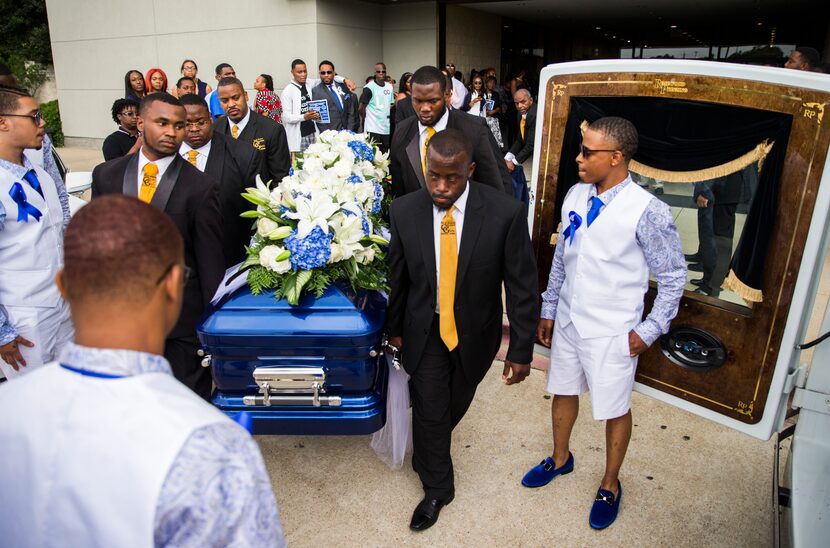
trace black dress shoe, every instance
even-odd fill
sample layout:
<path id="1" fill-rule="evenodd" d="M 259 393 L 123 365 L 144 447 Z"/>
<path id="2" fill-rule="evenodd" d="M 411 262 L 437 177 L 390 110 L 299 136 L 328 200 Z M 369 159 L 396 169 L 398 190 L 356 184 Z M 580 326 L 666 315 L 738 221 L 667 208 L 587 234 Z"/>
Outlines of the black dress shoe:
<path id="1" fill-rule="evenodd" d="M 686 261 L 692 262 L 696 262 L 700 261 L 701 257 L 698 253 L 693 253 L 695 254 L 684 254 L 684 257 Z"/>
<path id="2" fill-rule="evenodd" d="M 692 263 L 687 266 L 689 271 L 696 272 L 704 272 L 702 264 L 698 263 Z"/>
<path id="3" fill-rule="evenodd" d="M 410 529 L 417 531 L 422 531 L 428 529 L 437 522 L 441 509 L 452 502 L 454 495 L 450 495 L 447 499 L 434 499 L 424 498 L 418 505 L 414 511 L 412 517 L 410 524 Z"/>
<path id="4" fill-rule="evenodd" d="M 719 291 L 707 286 L 702 286 L 693 291 L 696 293 L 708 296 L 717 297 L 719 296 Z"/>
<path id="5" fill-rule="evenodd" d="M 706 285 L 703 279 L 699 279 L 695 279 L 689 280 L 689 283 L 695 286 L 702 286 Z"/>

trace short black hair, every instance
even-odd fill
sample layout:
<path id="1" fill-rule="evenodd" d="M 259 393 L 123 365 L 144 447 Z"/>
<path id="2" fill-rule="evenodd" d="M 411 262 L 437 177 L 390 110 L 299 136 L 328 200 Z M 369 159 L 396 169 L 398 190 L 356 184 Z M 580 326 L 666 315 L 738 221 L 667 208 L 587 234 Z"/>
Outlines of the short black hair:
<path id="1" fill-rule="evenodd" d="M 376 64 L 375 62 L 375 66 L 379 66 L 377 65 L 383 66 L 384 70 L 388 69 L 387 68 L 385 64 L 386 63 L 381 62 L 377 62 Z"/>
<path id="2" fill-rule="evenodd" d="M 186 94 L 179 98 L 179 102 L 184 106 L 200 106 L 206 108 L 209 112 L 209 107 L 204 99 L 196 94 Z"/>
<path id="3" fill-rule="evenodd" d="M 806 46 L 801 46 L 796 48 L 795 47 L 795 51 L 801 54 L 804 59 L 809 65 L 812 69 L 818 67 L 821 62 L 819 51 L 814 48 Z"/>
<path id="4" fill-rule="evenodd" d="M 21 97 L 33 97 L 26 89 L 20 87 L 0 85 L 0 112 L 5 113 L 9 113 L 15 110 Z"/>
<path id="5" fill-rule="evenodd" d="M 265 83 L 265 90 L 273 92 L 274 90 L 274 85 L 272 76 L 268 74 L 260 74 L 260 77 L 262 77 Z"/>
<path id="6" fill-rule="evenodd" d="M 182 107 L 182 103 L 177 98 L 166 92 L 157 92 L 145 96 L 141 101 L 139 107 L 139 114 L 143 115 L 150 106 L 155 102 L 160 101 L 172 105 Z"/>
<path id="7" fill-rule="evenodd" d="M 187 80 L 191 81 L 194 85 L 195 87 L 196 83 L 194 79 L 189 77 L 184 76 L 180 78 L 179 78 L 176 84 L 176 88 L 181 88 L 182 82 L 186 80 Z"/>
<path id="8" fill-rule="evenodd" d="M 119 123 L 117 116 L 119 114 L 126 108 L 130 107 L 134 107 L 138 112 L 139 102 L 131 98 L 123 98 L 115 100 L 113 104 L 111 110 L 112 118 L 115 123 Z"/>
<path id="9" fill-rule="evenodd" d="M 187 63 L 191 63 L 193 64 L 195 69 L 198 71 L 198 66 L 194 60 L 190 59 L 185 59 L 182 63 L 181 65 L 180 72 L 184 69 L 184 65 Z"/>
<path id="10" fill-rule="evenodd" d="M 318 65 L 318 71 L 322 66 L 327 64 L 331 66 L 333 70 L 335 69 L 335 65 L 331 61 L 327 60 L 322 60 Z"/>
<path id="11" fill-rule="evenodd" d="M 443 131 L 436 133 L 430 140 L 428 144 L 428 152 L 432 151 L 443 158 L 453 158 L 460 154 L 465 153 L 468 161 L 472 161 L 473 155 L 473 148 L 471 143 L 460 129 L 448 128 Z"/>
<path id="12" fill-rule="evenodd" d="M 215 71 L 215 75 L 220 75 L 223 69 L 226 68 L 233 68 L 230 64 L 226 63 L 221 63 L 216 66 Z"/>
<path id="13" fill-rule="evenodd" d="M 415 84 L 422 85 L 430 85 L 437 82 L 439 84 L 441 92 L 446 92 L 448 88 L 448 79 L 437 67 L 431 66 L 421 66 L 412 76 L 411 85 L 414 86 Z"/>
<path id="14" fill-rule="evenodd" d="M 298 64 L 306 65 L 306 64 L 302 59 L 296 58 L 298 59 L 294 59 L 291 63 L 291 69 L 293 70 Z"/>
<path id="15" fill-rule="evenodd" d="M 622 153 L 626 160 L 630 160 L 637 151 L 638 147 L 638 133 L 636 128 L 633 123 L 624 118 L 611 116 L 597 119 L 589 125 L 589 129 L 602 133 L 607 138 L 613 141 Z"/>
<path id="16" fill-rule="evenodd" d="M 220 79 L 217 85 L 217 90 L 219 86 L 220 87 L 238 85 L 243 92 L 245 88 L 243 84 L 238 78 L 232 77 L 226 77 L 221 79 Z"/>

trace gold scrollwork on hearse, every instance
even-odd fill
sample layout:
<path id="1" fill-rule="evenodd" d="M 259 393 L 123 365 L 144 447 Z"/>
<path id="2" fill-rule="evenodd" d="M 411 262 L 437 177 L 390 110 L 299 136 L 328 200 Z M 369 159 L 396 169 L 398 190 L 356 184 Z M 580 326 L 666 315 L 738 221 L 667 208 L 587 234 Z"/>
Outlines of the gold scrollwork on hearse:
<path id="1" fill-rule="evenodd" d="M 803 112 L 803 116 L 811 120 L 815 120 L 819 126 L 821 124 L 823 117 L 825 105 L 824 103 L 811 102 L 807 102 L 802 104 Z"/>

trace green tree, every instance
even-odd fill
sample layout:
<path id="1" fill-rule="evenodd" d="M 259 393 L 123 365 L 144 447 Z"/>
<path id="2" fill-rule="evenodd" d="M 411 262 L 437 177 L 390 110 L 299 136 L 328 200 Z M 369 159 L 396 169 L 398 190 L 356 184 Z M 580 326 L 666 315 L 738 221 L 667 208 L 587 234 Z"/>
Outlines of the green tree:
<path id="1" fill-rule="evenodd" d="M 0 58 L 7 59 L 11 57 L 17 57 L 26 61 L 47 65 L 52 64 L 52 56 L 45 0 L 0 0 L 0 54 Z"/>

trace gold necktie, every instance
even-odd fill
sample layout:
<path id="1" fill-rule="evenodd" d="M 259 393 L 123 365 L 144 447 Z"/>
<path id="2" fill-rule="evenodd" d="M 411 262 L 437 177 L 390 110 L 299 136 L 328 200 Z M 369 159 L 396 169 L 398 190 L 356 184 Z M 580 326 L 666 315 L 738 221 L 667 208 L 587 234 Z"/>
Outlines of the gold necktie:
<path id="1" fill-rule="evenodd" d="M 152 163 L 146 163 L 143 169 L 143 175 L 142 182 L 139 194 L 139 197 L 143 202 L 150 203 L 155 191 L 157 187 L 157 181 L 158 167 Z"/>
<path id="2" fill-rule="evenodd" d="M 197 163 L 198 151 L 194 150 L 191 149 L 188 153 L 188 162 L 195 167 L 197 167 Z"/>
<path id="3" fill-rule="evenodd" d="M 522 139 L 523 141 L 525 137 L 525 127 L 526 119 L 522 118 L 520 122 L 520 132 Z"/>
<path id="4" fill-rule="evenodd" d="M 426 181 L 426 165 L 427 147 L 430 140 L 434 135 L 437 131 L 432 127 L 427 127 L 426 129 L 427 135 L 424 142 L 423 148 L 422 159 L 421 157 L 422 170 Z"/>
<path id="5" fill-rule="evenodd" d="M 231 133 L 233 138 L 236 139 L 238 138 L 239 129 L 237 125 L 233 125 L 231 129 Z"/>
<path id="6" fill-rule="evenodd" d="M 440 273 L 439 280 L 440 334 L 442 340 L 450 351 L 454 350 L 458 344 L 458 339 L 454 314 L 454 297 L 457 269 L 457 252 L 456 225 L 452 215 L 455 207 L 454 205 L 448 209 L 441 222 L 440 245 Z"/>

